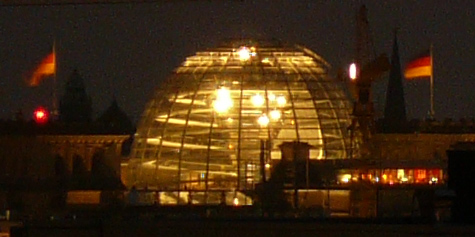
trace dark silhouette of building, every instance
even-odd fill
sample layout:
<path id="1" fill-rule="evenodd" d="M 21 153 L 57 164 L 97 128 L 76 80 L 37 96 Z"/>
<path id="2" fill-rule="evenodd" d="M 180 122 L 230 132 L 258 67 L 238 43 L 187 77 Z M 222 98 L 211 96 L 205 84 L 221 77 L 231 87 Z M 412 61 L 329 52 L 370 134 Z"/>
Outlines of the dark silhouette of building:
<path id="1" fill-rule="evenodd" d="M 83 79 L 80 75 L 77 70 L 74 70 L 66 83 L 64 95 L 61 97 L 59 111 L 59 121 L 67 123 L 86 123 L 92 121 L 92 103 L 91 98 L 87 95 Z"/>
<path id="2" fill-rule="evenodd" d="M 132 122 L 126 114 L 118 105 L 116 98 L 114 97 L 111 104 L 105 111 L 102 115 L 100 115 L 96 121 L 96 123 L 109 133 L 118 134 L 130 134 L 134 131 L 134 127 Z"/>
<path id="3" fill-rule="evenodd" d="M 383 128 L 383 132 L 388 133 L 399 133 L 404 132 L 407 121 L 406 115 L 404 94 L 402 81 L 401 68 L 398 49 L 397 33 L 395 31 L 393 48 L 391 62 L 391 66 L 388 83 L 386 99 L 386 103 L 384 113 Z"/>
<path id="4" fill-rule="evenodd" d="M 455 192 L 455 196 L 452 207 L 452 221 L 459 223 L 475 223 L 475 207 L 472 202 L 475 198 L 475 185 L 472 181 L 475 174 L 475 163 L 473 162 L 475 158 L 475 142 L 460 142 L 451 146 L 450 150 L 447 150 L 448 160 L 448 172 L 449 178 L 448 183 L 448 187 Z"/>

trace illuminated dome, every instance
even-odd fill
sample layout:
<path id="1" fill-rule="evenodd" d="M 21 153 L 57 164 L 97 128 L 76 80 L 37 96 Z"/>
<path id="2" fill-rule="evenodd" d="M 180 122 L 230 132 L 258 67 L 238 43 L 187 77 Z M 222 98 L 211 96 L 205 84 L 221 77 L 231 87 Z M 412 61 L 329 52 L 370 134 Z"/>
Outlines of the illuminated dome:
<path id="1" fill-rule="evenodd" d="M 262 154 L 267 168 L 275 161 L 281 159 L 280 145 L 284 142 L 298 141 L 310 144 L 310 159 L 347 159 L 352 153 L 348 128 L 351 123 L 351 108 L 350 103 L 340 84 L 328 76 L 329 64 L 319 56 L 310 50 L 301 46 L 287 45 L 278 42 L 239 40 L 229 42 L 213 49 L 197 52 L 195 56 L 188 57 L 160 87 L 147 105 L 138 127 L 129 164 L 128 186 L 134 185 L 139 188 L 177 191 L 174 196 L 183 197 L 185 190 L 203 191 L 207 204 L 218 201 L 219 197 L 210 198 L 211 190 L 224 190 L 243 191 L 253 189 L 260 180 L 260 158 Z M 205 202 L 194 198 L 193 202 Z"/>

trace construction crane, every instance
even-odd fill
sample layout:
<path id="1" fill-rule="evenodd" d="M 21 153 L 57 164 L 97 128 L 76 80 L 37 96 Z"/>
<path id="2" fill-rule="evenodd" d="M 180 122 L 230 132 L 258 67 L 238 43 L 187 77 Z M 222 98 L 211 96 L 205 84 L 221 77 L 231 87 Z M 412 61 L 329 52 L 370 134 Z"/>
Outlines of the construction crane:
<path id="1" fill-rule="evenodd" d="M 353 110 L 353 116 L 352 123 L 349 129 L 351 130 L 351 142 L 353 147 L 355 134 L 358 130 L 361 133 L 362 141 L 360 152 L 363 157 L 369 153 L 368 145 L 370 144 L 369 140 L 374 132 L 374 108 L 371 96 L 372 92 L 372 83 L 381 77 L 383 73 L 390 69 L 390 65 L 388 57 L 384 53 L 375 58 L 374 47 L 371 38 L 366 7 L 363 5 L 359 10 L 356 17 L 356 47 L 355 58 L 356 72 L 352 80 L 354 91 L 355 100 Z M 352 158 L 354 154 L 350 154 L 350 158 Z"/>

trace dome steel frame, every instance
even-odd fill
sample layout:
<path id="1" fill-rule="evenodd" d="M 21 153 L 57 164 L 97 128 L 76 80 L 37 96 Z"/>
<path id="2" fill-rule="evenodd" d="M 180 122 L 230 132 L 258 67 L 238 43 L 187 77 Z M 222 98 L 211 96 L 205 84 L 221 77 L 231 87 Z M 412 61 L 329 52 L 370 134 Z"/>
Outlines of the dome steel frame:
<path id="1" fill-rule="evenodd" d="M 309 159 L 346 159 L 356 155 L 354 142 L 347 128 L 351 125 L 351 103 L 341 84 L 328 76 L 329 64 L 319 56 L 305 47 L 266 41 L 236 40 L 209 50 L 198 52 L 193 56 L 188 57 L 158 89 L 147 105 L 138 126 L 129 163 L 128 186 L 161 190 L 171 190 L 167 197 L 161 200 L 173 199 L 177 203 L 186 199 L 198 203 L 217 203 L 222 197 L 212 191 L 238 191 L 253 190 L 256 184 L 261 182 L 260 155 L 264 157 L 267 173 L 282 156 L 278 146 L 284 142 L 305 142 L 312 146 L 309 153 Z M 183 196 L 184 190 L 194 190 L 197 194 L 192 198 Z"/>

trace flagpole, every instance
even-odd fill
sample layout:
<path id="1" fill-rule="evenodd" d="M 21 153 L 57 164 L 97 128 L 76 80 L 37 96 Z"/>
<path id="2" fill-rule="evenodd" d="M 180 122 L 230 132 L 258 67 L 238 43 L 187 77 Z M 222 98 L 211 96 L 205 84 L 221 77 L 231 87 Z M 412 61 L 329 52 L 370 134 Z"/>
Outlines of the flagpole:
<path id="1" fill-rule="evenodd" d="M 57 120 L 58 112 L 57 93 L 57 71 L 56 52 L 56 40 L 54 40 L 53 45 L 54 64 L 54 68 L 53 83 L 53 118 Z"/>
<path id="2" fill-rule="evenodd" d="M 431 44 L 430 49 L 431 70 L 430 77 L 430 118 L 433 119 L 434 119 L 435 114 L 434 107 L 434 75 L 433 70 L 434 66 L 433 59 L 433 44 Z"/>

